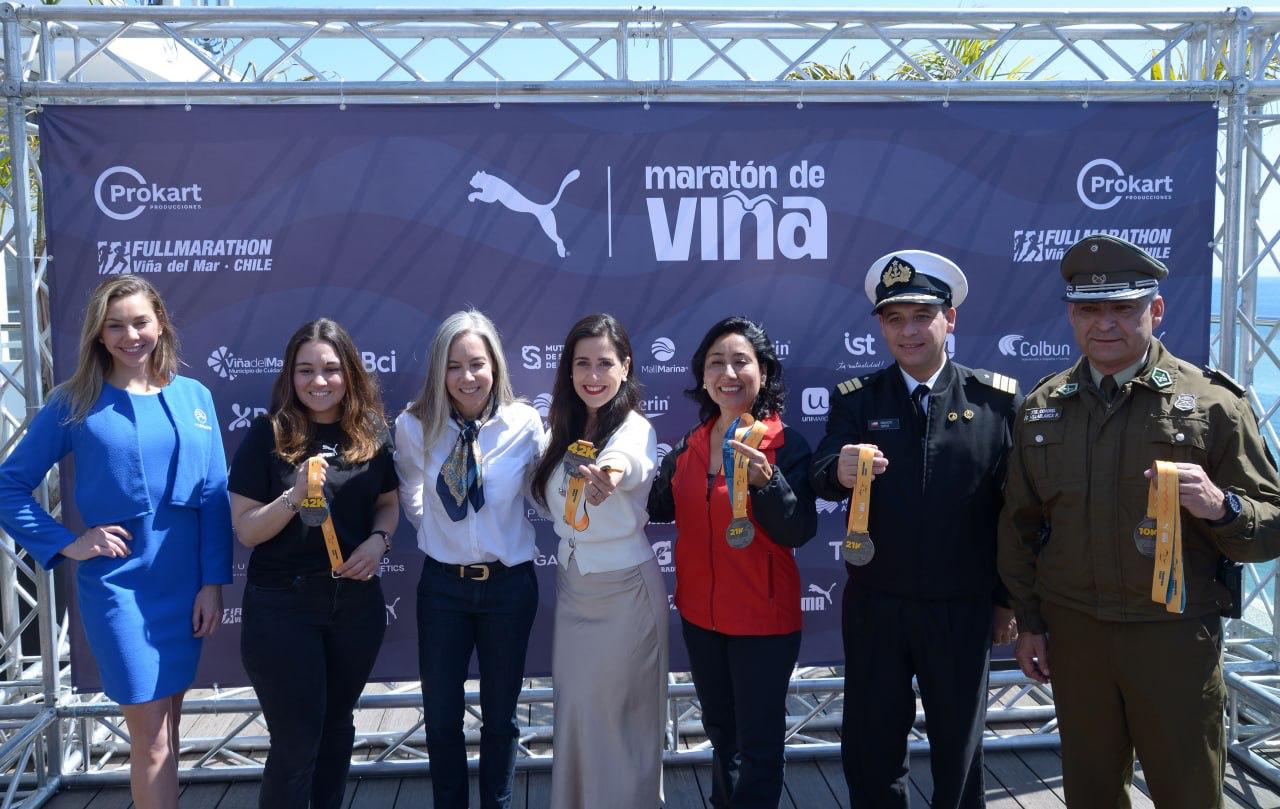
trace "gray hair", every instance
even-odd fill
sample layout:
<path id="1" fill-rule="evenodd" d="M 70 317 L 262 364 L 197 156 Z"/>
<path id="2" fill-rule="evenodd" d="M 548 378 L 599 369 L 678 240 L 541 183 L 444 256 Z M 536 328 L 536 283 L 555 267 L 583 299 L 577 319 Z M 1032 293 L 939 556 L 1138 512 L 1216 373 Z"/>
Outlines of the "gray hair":
<path id="1" fill-rule="evenodd" d="M 428 372 L 420 393 L 405 411 L 416 417 L 422 426 L 424 448 L 430 447 L 439 436 L 450 419 L 450 399 L 446 384 L 449 351 L 457 338 L 467 334 L 474 334 L 484 342 L 491 359 L 493 382 L 491 394 L 500 408 L 515 401 L 500 336 L 491 320 L 475 308 L 454 313 L 445 319 L 437 330 L 430 347 Z"/>

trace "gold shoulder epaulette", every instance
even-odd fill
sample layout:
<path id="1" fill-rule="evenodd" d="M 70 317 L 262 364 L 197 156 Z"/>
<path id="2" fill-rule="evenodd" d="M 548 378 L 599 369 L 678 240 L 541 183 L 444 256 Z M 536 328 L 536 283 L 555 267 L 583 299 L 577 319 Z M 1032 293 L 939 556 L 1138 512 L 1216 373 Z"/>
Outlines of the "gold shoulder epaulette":
<path id="1" fill-rule="evenodd" d="M 1012 395 L 1016 395 L 1018 388 L 1017 380 L 1013 378 L 999 373 L 982 370 L 975 371 L 975 376 L 978 380 L 999 391 Z"/>
<path id="2" fill-rule="evenodd" d="M 861 377 L 855 377 L 839 384 L 837 387 L 838 392 L 843 395 L 861 388 L 863 384 Z"/>

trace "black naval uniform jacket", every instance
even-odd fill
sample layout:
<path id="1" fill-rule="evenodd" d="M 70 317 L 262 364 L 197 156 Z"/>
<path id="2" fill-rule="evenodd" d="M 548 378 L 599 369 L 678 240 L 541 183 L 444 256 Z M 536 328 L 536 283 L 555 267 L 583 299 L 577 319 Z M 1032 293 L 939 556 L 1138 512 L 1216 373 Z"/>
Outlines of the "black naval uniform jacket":
<path id="1" fill-rule="evenodd" d="M 848 566 L 850 585 L 909 598 L 938 599 L 989 595 L 1002 606 L 1008 603 L 996 573 L 996 532 L 1015 415 L 1022 401 L 1015 379 L 962 366 L 948 360 L 930 394 L 925 427 L 917 426 L 912 402 L 898 364 L 838 385 L 832 393 L 826 433 L 815 452 L 810 478 L 817 496 L 831 501 L 847 501 L 851 491 L 836 480 L 836 461 L 843 444 L 875 443 L 889 461 L 888 469 L 872 483 L 869 531 L 875 547 L 875 556 L 865 567 Z"/>

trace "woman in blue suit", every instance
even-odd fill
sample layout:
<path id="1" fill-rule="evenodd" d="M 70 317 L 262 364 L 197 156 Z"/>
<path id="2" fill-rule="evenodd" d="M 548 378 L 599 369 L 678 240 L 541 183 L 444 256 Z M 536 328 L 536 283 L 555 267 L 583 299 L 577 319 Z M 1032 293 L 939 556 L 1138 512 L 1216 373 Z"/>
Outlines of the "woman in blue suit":
<path id="1" fill-rule="evenodd" d="M 217 629 L 221 619 L 221 585 L 231 582 L 231 529 L 223 448 L 211 394 L 200 382 L 177 375 L 177 339 L 163 303 L 153 285 L 135 276 L 118 276 L 99 284 L 88 301 L 75 374 L 55 389 L 21 441 L 0 469 L 0 525 L 47 570 L 68 559 L 76 560 L 80 611 L 106 694 L 121 705 L 131 738 L 131 790 L 137 809 L 173 809 L 178 806 L 177 761 L 179 716 L 185 691 L 193 682 L 203 639 Z M 75 503 L 88 529 L 78 536 L 52 518 L 31 495 L 55 463 L 74 455 L 77 481 Z"/>

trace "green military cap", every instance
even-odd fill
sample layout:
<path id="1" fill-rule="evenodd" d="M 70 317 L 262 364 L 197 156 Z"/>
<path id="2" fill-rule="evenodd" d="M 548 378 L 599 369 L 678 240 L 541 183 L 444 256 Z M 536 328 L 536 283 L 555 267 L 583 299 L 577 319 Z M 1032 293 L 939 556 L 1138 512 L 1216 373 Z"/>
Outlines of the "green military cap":
<path id="1" fill-rule="evenodd" d="M 1068 286 L 1063 301 L 1074 302 L 1135 299 L 1144 297 L 1158 290 L 1158 282 L 1167 277 L 1169 270 L 1165 265 L 1134 244 L 1114 236 L 1098 234 L 1083 238 L 1066 251 L 1061 262 L 1061 273 Z"/>

